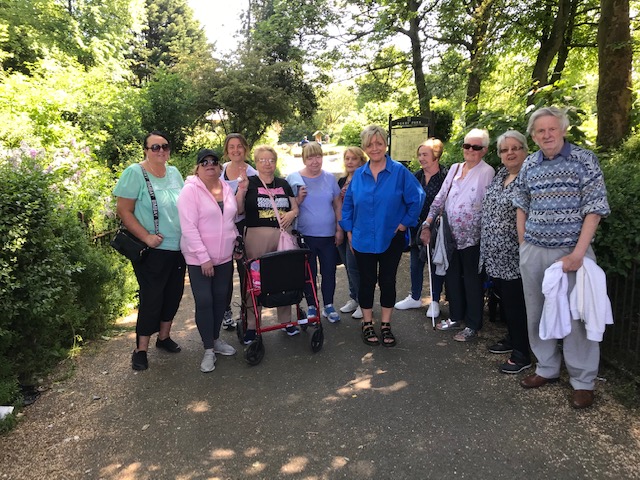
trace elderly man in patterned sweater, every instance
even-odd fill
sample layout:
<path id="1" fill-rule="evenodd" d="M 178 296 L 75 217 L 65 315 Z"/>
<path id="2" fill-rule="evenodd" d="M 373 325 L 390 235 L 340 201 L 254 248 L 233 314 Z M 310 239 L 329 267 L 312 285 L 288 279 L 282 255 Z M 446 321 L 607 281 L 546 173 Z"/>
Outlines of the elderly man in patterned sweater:
<path id="1" fill-rule="evenodd" d="M 562 261 L 564 272 L 569 273 L 569 293 L 575 283 L 575 273 L 582 265 L 584 257 L 595 259 L 591 244 L 601 218 L 610 212 L 602 171 L 594 153 L 571 144 L 564 139 L 570 122 L 565 112 L 555 107 L 540 108 L 531 115 L 527 130 L 541 150 L 527 157 L 517 180 L 517 193 L 513 202 L 517 210 L 517 224 L 520 247 L 520 262 L 527 313 L 529 337 L 532 350 L 538 361 L 535 374 L 525 377 L 520 384 L 525 388 L 537 388 L 558 380 L 563 355 L 573 391 L 570 403 L 575 408 L 584 408 L 592 405 L 594 398 L 594 386 L 599 364 L 599 343 L 587 339 L 584 323 L 573 319 L 570 334 L 564 338 L 562 352 L 558 349 L 557 340 L 540 340 L 539 327 L 544 301 L 541 288 L 545 269 L 557 261 Z"/>

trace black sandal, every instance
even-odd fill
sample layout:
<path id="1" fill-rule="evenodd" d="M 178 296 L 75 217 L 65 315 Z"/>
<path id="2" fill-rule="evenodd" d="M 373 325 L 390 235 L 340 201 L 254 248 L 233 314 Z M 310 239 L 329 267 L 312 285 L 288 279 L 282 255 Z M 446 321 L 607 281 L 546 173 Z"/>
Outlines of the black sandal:
<path id="1" fill-rule="evenodd" d="M 362 339 L 364 343 L 370 346 L 376 346 L 380 344 L 379 340 L 374 329 L 372 321 L 366 322 L 362 321 L 361 324 L 362 331 L 361 333 Z"/>
<path id="2" fill-rule="evenodd" d="M 381 343 L 386 347 L 392 347 L 396 345 L 396 340 L 391 330 L 391 324 L 388 322 L 381 322 L 381 333 L 382 339 Z"/>

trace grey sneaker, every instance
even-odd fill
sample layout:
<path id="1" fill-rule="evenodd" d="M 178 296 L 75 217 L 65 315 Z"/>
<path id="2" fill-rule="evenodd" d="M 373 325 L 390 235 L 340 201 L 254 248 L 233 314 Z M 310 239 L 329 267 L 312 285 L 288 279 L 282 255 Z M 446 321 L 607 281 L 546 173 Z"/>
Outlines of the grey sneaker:
<path id="1" fill-rule="evenodd" d="M 236 354 L 236 349 L 223 340 L 219 338 L 214 340 L 214 352 L 221 355 L 228 356 Z"/>
<path id="2" fill-rule="evenodd" d="M 461 342 L 466 342 L 474 340 L 478 335 L 477 331 L 474 330 L 468 327 L 465 328 L 460 332 L 453 336 L 453 340 Z"/>
<path id="3" fill-rule="evenodd" d="M 216 357 L 213 350 L 210 349 L 205 351 L 201 364 L 200 368 L 201 372 L 206 373 L 213 371 L 215 368 Z"/>

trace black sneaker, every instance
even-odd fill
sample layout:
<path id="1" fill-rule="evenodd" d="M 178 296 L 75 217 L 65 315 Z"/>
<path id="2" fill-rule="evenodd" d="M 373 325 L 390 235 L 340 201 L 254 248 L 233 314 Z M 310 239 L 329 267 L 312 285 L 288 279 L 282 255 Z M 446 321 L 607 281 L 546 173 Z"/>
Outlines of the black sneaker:
<path id="1" fill-rule="evenodd" d="M 131 361 L 133 371 L 134 370 L 144 370 L 148 369 L 148 365 L 147 352 L 145 351 L 139 351 L 137 352 L 134 350 Z"/>
<path id="2" fill-rule="evenodd" d="M 512 353 L 513 349 L 510 343 L 507 339 L 503 339 L 489 346 L 488 347 L 489 352 L 496 354 L 501 354 Z"/>
<path id="3" fill-rule="evenodd" d="M 509 361 L 500 366 L 500 372 L 508 374 L 516 374 L 521 372 L 531 367 L 532 365 L 530 362 L 526 363 L 513 362 Z"/>
<path id="4" fill-rule="evenodd" d="M 177 353 L 181 351 L 181 347 L 169 337 L 163 340 L 157 339 L 156 344 L 156 348 L 162 349 L 168 352 L 173 353 Z"/>

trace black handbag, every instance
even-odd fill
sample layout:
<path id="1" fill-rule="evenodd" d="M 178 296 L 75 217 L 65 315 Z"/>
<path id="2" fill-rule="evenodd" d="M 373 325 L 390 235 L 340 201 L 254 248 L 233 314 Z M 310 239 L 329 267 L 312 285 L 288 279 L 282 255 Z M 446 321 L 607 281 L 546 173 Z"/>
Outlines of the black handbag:
<path id="1" fill-rule="evenodd" d="M 110 244 L 114 249 L 127 258 L 133 263 L 141 263 L 148 255 L 151 248 L 125 228 L 125 226 L 121 224 Z M 154 222 L 155 234 L 159 234 L 158 207 L 154 191 L 146 170 L 140 165 L 147 187 L 151 200 Z"/>
<path id="2" fill-rule="evenodd" d="M 115 250 L 129 259 L 133 263 L 138 263 L 143 261 L 149 253 L 150 247 L 136 237 L 123 226 L 121 226 L 116 233 L 110 244 Z"/>

